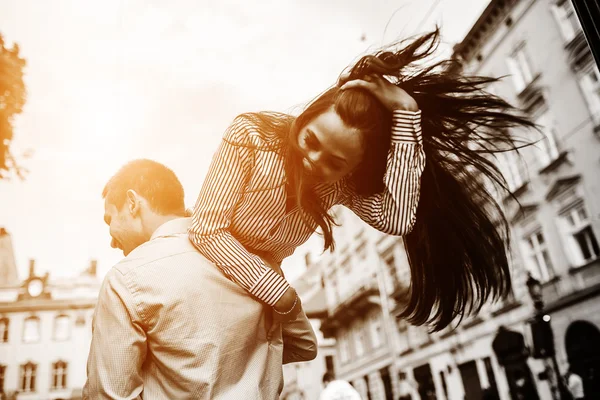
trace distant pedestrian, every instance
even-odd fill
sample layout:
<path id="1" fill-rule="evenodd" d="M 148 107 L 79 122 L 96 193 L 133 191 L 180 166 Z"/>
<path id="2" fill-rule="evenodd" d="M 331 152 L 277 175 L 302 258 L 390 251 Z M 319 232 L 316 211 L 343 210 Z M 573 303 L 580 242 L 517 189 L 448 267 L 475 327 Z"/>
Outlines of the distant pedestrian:
<path id="1" fill-rule="evenodd" d="M 361 400 L 361 396 L 351 384 L 344 380 L 335 379 L 333 372 L 327 371 L 323 377 L 323 383 L 325 387 L 318 400 Z"/>
<path id="2" fill-rule="evenodd" d="M 580 375 L 573 371 L 573 370 L 570 366 L 567 372 L 564 377 L 564 383 L 569 392 L 567 396 L 570 395 L 572 400 L 581 400 L 585 399 L 584 387 L 583 380 Z M 562 397 L 565 398 L 564 394 Z"/>

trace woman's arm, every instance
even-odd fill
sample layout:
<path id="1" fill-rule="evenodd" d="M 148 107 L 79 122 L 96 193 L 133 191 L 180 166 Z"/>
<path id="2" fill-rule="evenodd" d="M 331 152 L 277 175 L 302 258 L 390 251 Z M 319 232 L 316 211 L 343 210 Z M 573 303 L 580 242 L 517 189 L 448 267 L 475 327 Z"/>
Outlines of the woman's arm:
<path id="1" fill-rule="evenodd" d="M 411 231 L 415 221 L 420 192 L 420 178 L 425 165 L 425 154 L 423 150 L 420 123 L 420 111 L 412 111 L 396 110 L 393 114 L 393 125 L 390 151 L 388 155 L 387 168 L 384 178 L 384 190 L 380 193 L 365 197 L 355 194 L 350 187 L 342 203 L 352 210 L 362 219 L 370 225 L 383 232 L 394 235 L 406 235 Z"/>
<path id="2" fill-rule="evenodd" d="M 368 75 L 360 79 L 356 79 L 346 82 L 340 89 L 361 88 L 368 91 L 380 100 L 383 105 L 391 111 L 393 116 L 391 142 L 384 179 L 384 190 L 380 193 L 365 197 L 358 195 L 350 188 L 342 187 L 343 193 L 342 203 L 351 209 L 362 219 L 370 225 L 383 232 L 394 235 L 406 235 L 411 231 L 416 219 L 416 212 L 420 195 L 420 179 L 425 166 L 425 156 L 421 128 L 421 112 L 416 102 L 407 92 L 378 75 Z"/>
<path id="3" fill-rule="evenodd" d="M 293 291 L 285 279 L 265 264 L 261 258 L 249 252 L 229 231 L 232 217 L 236 207 L 242 196 L 243 189 L 250 178 L 253 165 L 253 149 L 249 146 L 245 146 L 249 125 L 243 117 L 238 117 L 228 129 L 218 150 L 213 159 L 207 176 L 202 187 L 192 217 L 192 222 L 189 232 L 189 238 L 201 253 L 223 271 L 225 275 L 245 289 L 259 300 L 271 306 L 275 305 L 286 292 Z"/>

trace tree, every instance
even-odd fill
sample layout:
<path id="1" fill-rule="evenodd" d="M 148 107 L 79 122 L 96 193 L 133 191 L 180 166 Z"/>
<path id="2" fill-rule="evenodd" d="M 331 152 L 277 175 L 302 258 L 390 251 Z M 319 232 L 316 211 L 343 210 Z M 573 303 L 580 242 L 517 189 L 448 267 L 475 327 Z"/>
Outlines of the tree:
<path id="1" fill-rule="evenodd" d="M 26 90 L 23 78 L 23 70 L 26 63 L 24 59 L 19 56 L 19 47 L 16 43 L 10 48 L 6 48 L 2 35 L 0 33 L 0 180 L 8 178 L 11 172 L 16 173 L 18 177 L 23 178 L 26 171 L 18 165 L 16 160 L 10 149 L 10 145 L 13 138 L 13 122 L 15 116 L 21 113 L 26 100 Z"/>

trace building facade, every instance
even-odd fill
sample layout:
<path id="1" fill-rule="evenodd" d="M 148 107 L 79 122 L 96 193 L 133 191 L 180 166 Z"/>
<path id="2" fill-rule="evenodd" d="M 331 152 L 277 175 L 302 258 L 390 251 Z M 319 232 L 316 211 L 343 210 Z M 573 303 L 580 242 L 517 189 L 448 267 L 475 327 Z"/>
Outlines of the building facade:
<path id="1" fill-rule="evenodd" d="M 492 344 L 501 325 L 527 336 L 526 322 L 532 312 L 525 285 L 526 276 L 521 266 L 513 265 L 515 286 L 513 296 L 500 303 L 486 305 L 477 316 L 466 318 L 459 327 L 452 326 L 441 332 L 430 333 L 427 327 L 412 326 L 398 317 L 404 303 L 410 276 L 407 258 L 401 239 L 382 234 L 367 226 L 348 210 L 340 209 L 335 211 L 344 228 L 337 231 L 337 251 L 323 254 L 317 262 L 322 265 L 323 278 L 328 300 L 328 313 L 321 326 L 324 336 L 336 339 L 335 371 L 337 378 L 347 380 L 360 392 L 363 399 L 382 400 L 403 398 L 422 399 L 480 399 L 484 389 L 496 391 L 502 399 L 510 399 L 510 383 L 495 357 Z M 532 375 L 544 371 L 543 363 L 533 360 L 529 364 Z M 546 396 L 550 394 L 548 385 L 540 382 L 539 395 Z"/>
<path id="2" fill-rule="evenodd" d="M 600 392 L 597 386 L 600 375 L 600 249 L 598 244 L 600 225 L 600 76 L 569 1 L 541 0 L 493 0 L 460 44 L 455 47 L 454 57 L 459 58 L 468 74 L 505 77 L 488 89 L 525 111 L 540 127 L 539 131 L 513 132 L 537 143 L 516 153 L 510 152 L 499 155 L 496 161 L 506 178 L 512 194 L 520 201 L 520 208 L 509 194 L 497 194 L 510 220 L 513 240 L 512 261 L 513 293 L 506 299 L 496 304 L 487 304 L 476 316 L 466 317 L 458 327 L 453 326 L 431 335 L 426 328 L 412 326 L 396 317 L 401 310 L 411 275 L 401 240 L 371 230 L 347 209 L 335 210 L 344 227 L 335 230 L 337 250 L 317 258 L 327 298 L 327 315 L 321 326 L 324 337 L 336 339 L 335 370 L 337 377 L 351 382 L 364 398 L 372 400 L 395 399 L 409 396 L 413 399 L 480 399 L 485 391 L 496 393 L 500 399 L 508 400 L 527 390 L 527 398 L 551 399 L 553 387 L 549 360 L 528 358 L 516 367 L 498 359 L 493 347 L 503 331 L 524 338 L 528 350 L 535 348 L 530 326 L 534 308 L 527 288 L 528 273 L 541 282 L 546 314 L 550 315 L 560 374 L 570 367 L 582 373 L 588 394 Z"/>
<path id="3" fill-rule="evenodd" d="M 399 393 L 401 383 L 398 379 L 397 365 L 399 354 L 396 348 L 399 335 L 392 311 L 394 306 L 393 294 L 402 288 L 395 265 L 395 260 L 401 258 L 403 250 L 397 239 L 382 234 L 367 226 L 353 214 L 344 208 L 338 208 L 336 218 L 344 227 L 335 229 L 336 249 L 333 253 L 324 253 L 318 261 L 322 268 L 324 285 L 327 296 L 328 315 L 320 326 L 325 337 L 334 337 L 336 341 L 336 355 L 334 372 L 337 378 L 348 381 L 354 386 L 364 399 L 376 399 L 397 398 L 394 394 Z"/>
<path id="4" fill-rule="evenodd" d="M 521 108 L 542 128 L 537 145 L 521 151 L 520 157 L 509 153 L 499 161 L 510 186 L 522 206 L 519 211 L 514 201 L 506 199 L 505 204 L 512 218 L 513 235 L 525 269 L 541 282 L 546 311 L 551 317 L 559 367 L 563 373 L 569 366 L 583 376 L 587 393 L 600 393 L 600 246 L 600 177 L 600 73 L 587 44 L 571 2 L 562 0 L 523 0 L 519 1 L 493 1 L 465 39 L 455 50 L 455 55 L 463 60 L 465 69 L 476 74 L 508 77 L 493 86 L 491 90 Z"/>
<path id="5" fill-rule="evenodd" d="M 41 276 L 36 273 L 33 259 L 29 269 L 29 276 L 21 282 L 0 285 L 0 399 L 79 399 L 86 377 L 86 364 L 91 338 L 91 329 L 92 317 L 100 285 L 96 275 L 96 265 L 95 261 L 78 277 L 66 279 L 50 279 L 48 274 Z"/>

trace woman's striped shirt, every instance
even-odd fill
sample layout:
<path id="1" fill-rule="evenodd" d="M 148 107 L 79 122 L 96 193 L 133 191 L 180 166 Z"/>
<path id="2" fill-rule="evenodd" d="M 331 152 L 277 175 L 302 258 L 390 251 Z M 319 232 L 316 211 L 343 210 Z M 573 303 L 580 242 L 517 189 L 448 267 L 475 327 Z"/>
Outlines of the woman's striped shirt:
<path id="1" fill-rule="evenodd" d="M 308 239 L 317 227 L 306 227 L 298 207 L 286 212 L 286 182 L 284 152 L 281 139 L 260 131 L 254 122 L 243 116 L 238 116 L 227 130 L 218 150 L 214 156 L 194 210 L 189 235 L 191 240 L 201 253 L 233 280 L 261 301 L 273 307 L 289 287 L 289 283 L 267 265 L 257 254 L 268 255 L 270 259 L 280 262 Z M 355 193 L 344 180 L 331 185 L 320 185 L 315 189 L 327 208 L 337 204 L 344 204 L 368 224 L 385 233 L 402 236 L 410 232 L 414 224 L 420 189 L 420 178 L 425 165 L 420 122 L 421 112 L 397 110 L 393 114 L 393 128 L 384 181 L 385 191 L 365 198 Z"/>

